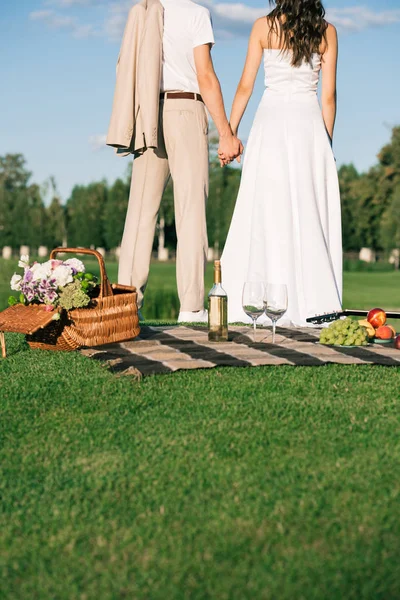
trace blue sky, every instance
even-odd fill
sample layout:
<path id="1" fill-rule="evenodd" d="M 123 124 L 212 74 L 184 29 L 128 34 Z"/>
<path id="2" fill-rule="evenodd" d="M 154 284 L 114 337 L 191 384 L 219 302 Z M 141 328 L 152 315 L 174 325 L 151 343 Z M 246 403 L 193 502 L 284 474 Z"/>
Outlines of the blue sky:
<path id="1" fill-rule="evenodd" d="M 115 156 L 111 149 L 104 147 L 104 139 L 110 115 L 115 78 L 115 64 L 127 12 L 133 0 L 2 0 L 0 14 L 1 89 L 0 94 L 0 154 L 21 152 L 25 155 L 34 180 L 41 185 L 50 175 L 55 176 L 62 198 L 67 199 L 74 184 L 83 184 L 104 178 L 111 182 L 126 171 L 129 160 Z M 390 127 L 400 123 L 400 71 L 397 52 L 400 29 L 400 0 L 329 0 L 325 2 L 329 20 L 338 27 L 340 47 L 338 86 L 338 116 L 334 145 L 338 164 L 353 162 L 359 170 L 365 170 L 375 163 L 377 151 L 390 139 Z M 256 0 L 241 3 L 204 0 L 212 12 L 217 41 L 213 54 L 216 70 L 222 84 L 226 105 L 229 110 L 244 61 L 249 30 L 254 19 L 267 12 L 267 2 Z M 263 86 L 261 72 L 239 134 L 247 138 Z"/>

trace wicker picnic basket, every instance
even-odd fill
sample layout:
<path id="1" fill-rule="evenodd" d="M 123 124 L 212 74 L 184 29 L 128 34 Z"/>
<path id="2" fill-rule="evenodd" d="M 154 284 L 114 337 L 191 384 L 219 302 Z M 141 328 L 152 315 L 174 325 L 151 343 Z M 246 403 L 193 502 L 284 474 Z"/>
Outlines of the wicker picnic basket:
<path id="1" fill-rule="evenodd" d="M 95 256 L 99 263 L 101 280 L 98 287 L 99 291 L 98 296 L 92 299 L 90 305 L 85 308 L 78 308 L 68 311 L 62 310 L 60 321 L 53 320 L 54 312 L 48 312 L 44 305 L 26 305 L 19 304 L 12 306 L 0 313 L 0 339 L 3 357 L 5 353 L 4 331 L 24 333 L 29 345 L 33 348 L 70 351 L 86 346 L 90 347 L 132 339 L 140 333 L 137 304 L 137 293 L 135 287 L 111 284 L 108 279 L 102 254 L 94 250 L 81 248 L 59 248 L 53 249 L 50 255 L 50 259 L 54 259 L 57 254 L 62 253 L 84 254 Z"/>

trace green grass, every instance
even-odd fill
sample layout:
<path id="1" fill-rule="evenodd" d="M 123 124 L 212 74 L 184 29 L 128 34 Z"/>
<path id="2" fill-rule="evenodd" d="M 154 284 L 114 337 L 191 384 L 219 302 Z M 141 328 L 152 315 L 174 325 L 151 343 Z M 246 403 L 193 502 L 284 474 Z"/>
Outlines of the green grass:
<path id="1" fill-rule="evenodd" d="M 344 273 L 344 306 L 350 308 L 356 308 L 369 309 L 375 307 L 381 307 L 387 310 L 400 310 L 400 272 L 390 272 L 360 273 Z"/>
<path id="2" fill-rule="evenodd" d="M 10 358 L 0 363 L 1 393 L 1 550 L 0 555 L 1 597 L 8 599 L 190 599 L 339 599 L 394 599 L 399 597 L 398 556 L 400 549 L 399 499 L 400 493 L 399 372 L 380 367 L 352 367 L 227 369 L 151 377 L 136 385 L 127 377 L 117 378 L 100 365 L 80 355 L 23 351 L 21 339 L 12 335 Z"/>
<path id="3" fill-rule="evenodd" d="M 100 364 L 79 354 L 30 351 L 21 336 L 8 334 L 8 358 L 0 361 L 0 598 L 7 600 L 155 600 L 230 599 L 328 600 L 345 599 L 392 600 L 400 598 L 398 562 L 400 547 L 399 500 L 400 494 L 399 371 L 393 368 L 333 365 L 315 368 L 272 367 L 186 372 L 148 378 L 139 383 L 126 376 L 118 378 Z M 345 273 L 345 302 L 347 306 L 398 308 L 399 273 Z M 153 265 L 149 288 L 174 291 L 174 264 Z M 11 276 L 10 268 L 0 261 L 0 282 Z M 5 283 L 0 291 L 2 304 L 9 293 Z M 115 281 L 115 265 L 109 265 L 110 278 Z"/>

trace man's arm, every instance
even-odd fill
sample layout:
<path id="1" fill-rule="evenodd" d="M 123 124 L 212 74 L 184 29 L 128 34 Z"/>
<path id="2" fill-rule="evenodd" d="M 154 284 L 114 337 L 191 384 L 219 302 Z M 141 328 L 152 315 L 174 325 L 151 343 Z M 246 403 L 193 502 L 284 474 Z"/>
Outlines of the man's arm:
<path id="1" fill-rule="evenodd" d="M 200 91 L 206 106 L 209 111 L 217 129 L 220 139 L 220 152 L 229 161 L 239 156 L 242 150 L 241 142 L 233 135 L 226 116 L 220 84 L 213 67 L 210 44 L 204 44 L 194 48 L 194 57 Z"/>

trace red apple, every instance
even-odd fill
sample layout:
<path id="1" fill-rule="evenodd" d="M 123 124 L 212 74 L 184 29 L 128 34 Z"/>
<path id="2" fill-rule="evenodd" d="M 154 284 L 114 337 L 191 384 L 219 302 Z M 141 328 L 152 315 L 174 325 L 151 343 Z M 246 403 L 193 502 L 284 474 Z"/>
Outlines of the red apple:
<path id="1" fill-rule="evenodd" d="M 400 335 L 397 335 L 397 336 L 394 341 L 394 344 L 395 348 L 400 350 Z"/>
<path id="2" fill-rule="evenodd" d="M 384 340 L 386 339 L 390 339 L 394 337 L 393 329 L 390 327 L 385 325 L 377 328 L 375 333 L 376 337 L 376 338 Z"/>
<path id="3" fill-rule="evenodd" d="M 383 326 L 386 322 L 386 314 L 383 309 L 377 308 L 373 308 L 375 309 L 370 310 L 367 316 L 368 321 L 373 327 L 377 329 L 378 327 Z"/>

